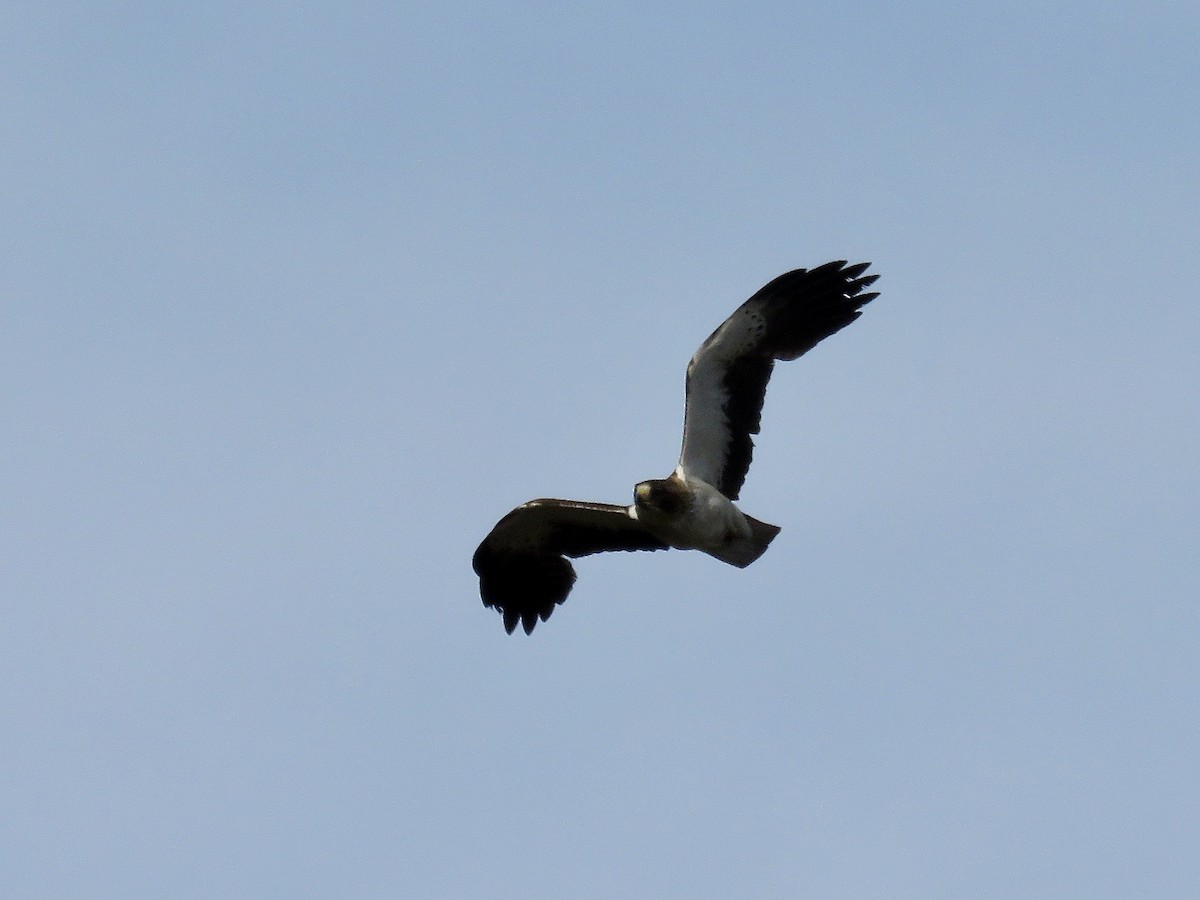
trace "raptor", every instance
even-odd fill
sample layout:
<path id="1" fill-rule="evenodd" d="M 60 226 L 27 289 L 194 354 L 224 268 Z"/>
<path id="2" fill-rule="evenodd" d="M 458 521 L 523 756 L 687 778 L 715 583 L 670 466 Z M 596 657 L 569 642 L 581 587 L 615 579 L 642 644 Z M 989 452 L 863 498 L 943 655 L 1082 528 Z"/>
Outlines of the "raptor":
<path id="1" fill-rule="evenodd" d="M 577 576 L 569 559 L 609 551 L 696 549 L 739 568 L 758 560 L 781 529 L 743 513 L 736 505 L 751 462 L 754 434 L 758 434 L 766 388 L 776 360 L 794 360 L 859 317 L 863 306 L 879 295 L 867 290 L 879 276 L 865 274 L 870 264 L 833 261 L 812 269 L 797 269 L 776 277 L 747 300 L 701 344 L 688 365 L 682 449 L 677 466 L 667 478 L 644 481 L 636 485 L 631 506 L 558 499 L 536 499 L 519 506 L 500 519 L 475 552 L 473 560 L 484 605 L 499 611 L 508 634 L 520 623 L 527 634 L 568 597 Z"/>

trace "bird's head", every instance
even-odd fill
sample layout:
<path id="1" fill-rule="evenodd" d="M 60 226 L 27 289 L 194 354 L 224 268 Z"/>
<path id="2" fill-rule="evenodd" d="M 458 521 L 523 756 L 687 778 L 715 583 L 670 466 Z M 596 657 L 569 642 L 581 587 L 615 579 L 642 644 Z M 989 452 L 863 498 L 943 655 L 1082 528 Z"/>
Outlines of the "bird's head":
<path id="1" fill-rule="evenodd" d="M 677 478 L 673 476 L 666 479 L 644 481 L 636 485 L 634 493 L 634 503 L 638 508 L 649 509 L 668 515 L 678 514 L 686 508 L 688 500 L 688 492 L 686 486 Z"/>

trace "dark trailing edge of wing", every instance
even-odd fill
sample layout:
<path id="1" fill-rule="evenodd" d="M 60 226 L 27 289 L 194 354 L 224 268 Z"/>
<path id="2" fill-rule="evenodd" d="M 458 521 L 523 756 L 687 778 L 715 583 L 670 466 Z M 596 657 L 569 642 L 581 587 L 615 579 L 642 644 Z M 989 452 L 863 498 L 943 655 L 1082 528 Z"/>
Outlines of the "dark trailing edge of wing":
<path id="1" fill-rule="evenodd" d="M 666 545 L 648 533 L 619 506 L 544 499 L 524 504 L 503 517 L 476 550 L 471 563 L 480 580 L 480 593 L 484 605 L 501 613 L 506 631 L 511 634 L 519 622 L 529 635 L 539 619 L 545 621 L 568 596 L 577 576 L 567 557 L 575 558 L 601 552 L 668 549 Z"/>
<path id="2" fill-rule="evenodd" d="M 862 276 L 871 263 L 861 263 L 849 266 L 843 260 L 827 263 L 811 270 L 797 269 L 779 276 L 761 289 L 742 306 L 761 304 L 767 327 L 758 348 L 729 364 L 724 380 L 728 398 L 724 411 L 729 424 L 730 444 L 720 484 L 714 486 L 730 499 L 737 500 L 752 461 L 753 443 L 751 436 L 759 433 L 766 388 L 776 359 L 790 360 L 804 354 L 822 340 L 847 326 L 860 316 L 862 307 L 878 296 L 878 292 L 862 293 L 879 275 Z"/>
<path id="3" fill-rule="evenodd" d="M 774 361 L 771 357 L 746 356 L 729 365 L 724 381 L 729 399 L 724 410 L 728 423 L 730 444 L 720 483 L 714 486 L 723 494 L 732 500 L 737 500 L 751 464 L 754 444 L 751 435 L 759 433 L 765 391 L 774 367 Z"/>

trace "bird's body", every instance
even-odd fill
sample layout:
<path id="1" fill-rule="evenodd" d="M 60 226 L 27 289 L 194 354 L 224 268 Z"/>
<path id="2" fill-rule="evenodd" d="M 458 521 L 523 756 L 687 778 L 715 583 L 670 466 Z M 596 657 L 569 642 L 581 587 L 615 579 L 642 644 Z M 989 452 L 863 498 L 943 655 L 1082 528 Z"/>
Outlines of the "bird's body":
<path id="1" fill-rule="evenodd" d="M 748 516 L 735 506 L 752 458 L 752 434 L 758 433 L 766 386 L 776 360 L 793 360 L 860 316 L 860 308 L 878 295 L 863 292 L 878 276 L 864 276 L 868 263 L 849 266 L 841 260 L 810 270 L 798 269 L 777 277 L 740 306 L 699 348 L 688 365 L 683 443 L 678 465 L 669 477 L 638 483 L 631 506 L 548 499 L 530 501 L 501 518 L 472 557 L 484 605 L 498 609 L 510 634 L 519 622 L 528 633 L 566 599 L 576 577 L 568 559 L 613 550 L 697 549 L 731 565 L 744 567 L 758 559 L 781 529 Z"/>
<path id="2" fill-rule="evenodd" d="M 667 479 L 639 483 L 635 489 L 635 502 L 629 509 L 630 515 L 645 526 L 650 533 L 671 548 L 699 550 L 742 569 L 760 556 L 780 529 L 748 517 L 728 498 L 712 486 L 696 478 L 690 478 L 678 467 Z"/>

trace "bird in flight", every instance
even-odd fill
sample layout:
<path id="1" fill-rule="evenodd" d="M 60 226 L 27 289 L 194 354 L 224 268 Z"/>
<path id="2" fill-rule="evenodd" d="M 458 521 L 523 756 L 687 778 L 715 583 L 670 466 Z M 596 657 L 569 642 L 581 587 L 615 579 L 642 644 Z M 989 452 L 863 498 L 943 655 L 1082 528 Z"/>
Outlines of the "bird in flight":
<path id="1" fill-rule="evenodd" d="M 510 635 L 520 623 L 527 635 L 565 601 L 577 577 L 570 559 L 607 551 L 696 549 L 743 569 L 762 555 L 781 528 L 755 519 L 735 507 L 752 459 L 752 435 L 759 432 L 766 387 L 776 360 L 794 360 L 859 317 L 863 306 L 879 295 L 865 291 L 879 276 L 864 274 L 870 264 L 833 261 L 812 269 L 797 269 L 776 277 L 746 301 L 702 343 L 688 365 L 682 450 L 677 466 L 668 478 L 643 481 L 636 485 L 630 506 L 557 499 L 536 499 L 519 506 L 500 519 L 474 553 L 473 562 L 484 606 L 498 610 Z"/>

